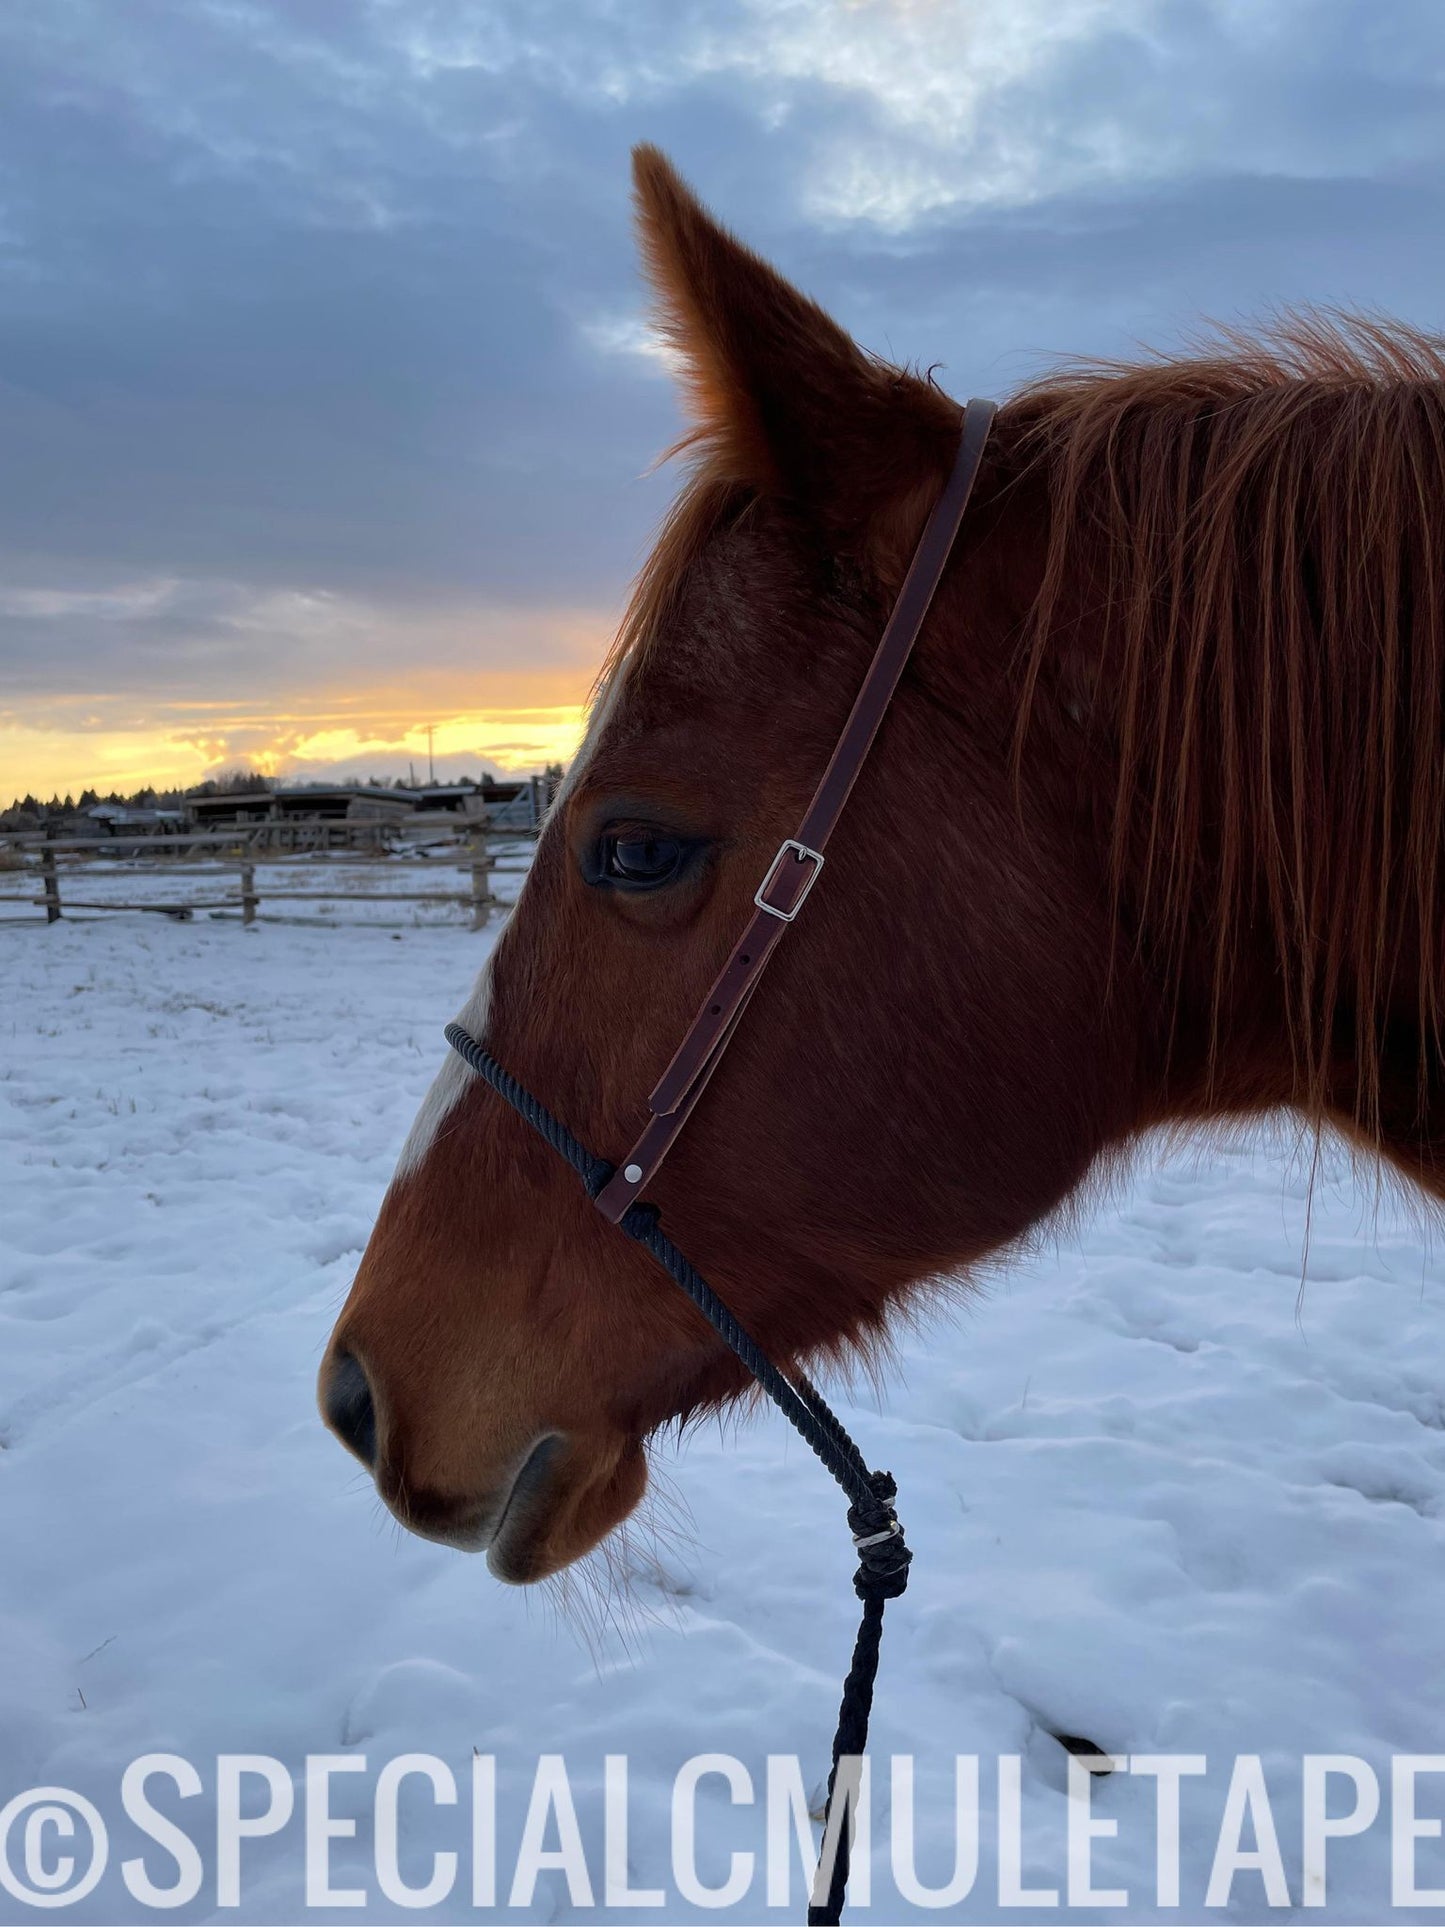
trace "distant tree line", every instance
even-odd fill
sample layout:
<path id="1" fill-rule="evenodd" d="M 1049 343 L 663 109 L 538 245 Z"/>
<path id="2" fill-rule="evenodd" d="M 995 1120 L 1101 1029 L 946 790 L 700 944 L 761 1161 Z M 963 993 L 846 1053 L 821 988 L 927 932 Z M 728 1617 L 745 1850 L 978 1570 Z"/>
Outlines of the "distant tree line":
<path id="1" fill-rule="evenodd" d="M 71 794 L 53 795 L 47 802 L 30 793 L 14 799 L 6 810 L 0 811 L 0 830 L 22 830 L 45 827 L 85 813 L 101 803 L 139 809 L 180 809 L 187 797 L 266 791 L 270 781 L 259 773 L 238 768 L 185 789 L 145 786 L 129 794 L 113 790 L 105 794 L 92 787 L 82 791 L 78 798 Z"/>
<path id="2" fill-rule="evenodd" d="M 232 794 L 253 794 L 268 791 L 273 780 L 249 769 L 235 768 L 184 789 L 147 786 L 127 795 L 114 790 L 104 794 L 87 787 L 78 798 L 68 793 L 62 798 L 57 793 L 47 803 L 30 794 L 14 799 L 8 808 L 0 812 L 0 830 L 28 830 L 65 821 L 102 803 L 140 809 L 172 809 L 182 807 L 186 799 Z M 346 778 L 346 782 L 360 787 L 405 790 L 412 786 L 406 779 L 398 778 Z M 558 763 L 546 766 L 545 774 L 552 788 L 562 779 L 563 766 Z M 335 787 L 329 782 L 315 787 Z"/>
<path id="3" fill-rule="evenodd" d="M 78 799 L 69 793 L 62 797 L 54 794 L 47 803 L 30 793 L 13 800 L 9 807 L 0 813 L 0 830 L 27 830 L 84 813 L 98 804 L 107 803 L 138 808 L 179 807 L 182 795 L 180 790 L 158 790 L 148 787 L 126 796 L 116 791 L 103 794 L 92 788 L 82 791 Z"/>

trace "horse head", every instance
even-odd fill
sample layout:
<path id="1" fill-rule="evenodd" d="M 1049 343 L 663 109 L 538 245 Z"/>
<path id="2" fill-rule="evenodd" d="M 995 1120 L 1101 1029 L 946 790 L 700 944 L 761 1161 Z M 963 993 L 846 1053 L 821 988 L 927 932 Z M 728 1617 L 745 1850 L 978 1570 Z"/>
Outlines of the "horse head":
<path id="1" fill-rule="evenodd" d="M 1112 957 L 1106 867 L 1084 788 L 1039 736 L 1021 768 L 1010 753 L 1019 698 L 1018 632 L 1041 567 L 1041 486 L 1011 463 L 1005 426 L 919 645 L 806 909 L 650 1195 L 738 1317 L 780 1363 L 867 1343 L 897 1299 L 1015 1239 L 1065 1197 L 1138 1107 L 1132 1067 L 1145 996 L 1105 998 Z M 934 384 L 870 358 L 824 313 L 714 222 L 655 151 L 639 151 L 635 177 L 644 253 L 692 410 L 692 475 L 644 571 L 580 751 L 546 824 L 526 886 L 460 1021 L 585 1141 L 614 1159 L 632 1142 L 652 1086 L 742 925 L 775 849 L 797 824 L 865 670 L 920 527 L 953 462 L 962 410 Z M 517 1582 L 548 1575 L 597 1542 L 641 1497 L 649 1432 L 742 1390 L 742 1371 L 698 1315 L 589 1203 L 571 1173 L 457 1060 L 444 1063 L 406 1147 L 322 1371 L 323 1406 L 404 1524 L 455 1545 L 487 1549 L 494 1572 Z"/>

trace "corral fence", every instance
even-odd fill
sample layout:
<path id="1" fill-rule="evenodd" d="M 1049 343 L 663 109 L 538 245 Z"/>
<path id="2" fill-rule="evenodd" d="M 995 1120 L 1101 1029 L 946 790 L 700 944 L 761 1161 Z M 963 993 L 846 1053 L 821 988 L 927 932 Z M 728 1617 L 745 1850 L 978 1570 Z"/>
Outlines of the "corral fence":
<path id="1" fill-rule="evenodd" d="M 23 911 L 40 911 L 49 925 L 76 911 L 87 917 L 126 910 L 189 921 L 197 911 L 237 915 L 242 926 L 286 914 L 287 904 L 355 903 L 457 906 L 470 912 L 470 929 L 481 929 L 504 900 L 496 895 L 493 882 L 500 874 L 519 874 L 527 869 L 534 831 L 479 823 L 473 819 L 458 833 L 417 845 L 385 846 L 359 833 L 353 846 L 359 853 L 332 851 L 275 855 L 266 839 L 256 848 L 245 829 L 139 837 L 53 838 L 23 833 L 0 838 L 0 922 L 32 922 Z M 390 886 L 399 874 L 438 878 L 438 872 L 455 874 L 458 887 L 396 890 Z M 134 879 L 147 885 L 141 895 L 113 895 L 110 888 Z M 189 887 L 151 892 L 156 879 Z M 357 832 L 368 832 L 375 826 L 357 824 Z"/>

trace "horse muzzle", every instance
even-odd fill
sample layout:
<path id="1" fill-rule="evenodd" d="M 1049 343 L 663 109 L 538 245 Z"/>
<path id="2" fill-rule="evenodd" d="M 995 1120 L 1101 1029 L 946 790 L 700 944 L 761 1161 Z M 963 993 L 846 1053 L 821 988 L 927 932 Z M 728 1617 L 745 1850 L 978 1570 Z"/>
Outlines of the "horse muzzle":
<path id="1" fill-rule="evenodd" d="M 588 1551 L 632 1510 L 646 1487 L 646 1463 L 640 1440 L 621 1434 L 574 1436 L 545 1430 L 510 1458 L 506 1470 L 469 1491 L 455 1491 L 410 1470 L 398 1425 L 378 1418 L 378 1403 L 365 1367 L 352 1351 L 338 1345 L 321 1368 L 319 1401 L 327 1426 L 373 1475 L 378 1493 L 399 1522 L 416 1535 L 467 1553 L 485 1552 L 492 1576 L 511 1584 L 529 1584 L 551 1575 Z"/>

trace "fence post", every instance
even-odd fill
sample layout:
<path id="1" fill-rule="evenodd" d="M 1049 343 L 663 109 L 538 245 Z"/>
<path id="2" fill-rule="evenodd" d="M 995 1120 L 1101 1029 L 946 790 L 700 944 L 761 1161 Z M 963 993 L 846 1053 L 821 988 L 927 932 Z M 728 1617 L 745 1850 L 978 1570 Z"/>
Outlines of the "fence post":
<path id="1" fill-rule="evenodd" d="M 255 888 L 255 870 L 252 864 L 244 864 L 241 873 L 241 901 L 243 913 L 243 925 L 251 925 L 255 919 L 257 904 L 259 900 Z"/>
<path id="2" fill-rule="evenodd" d="M 41 865 L 44 900 L 48 925 L 60 920 L 62 915 L 54 848 L 47 844 L 41 851 Z"/>
<path id="3" fill-rule="evenodd" d="M 486 926 L 494 899 L 490 889 L 492 861 L 490 848 L 483 830 L 470 841 L 471 867 L 471 899 L 472 911 L 471 930 L 478 931 Z"/>

